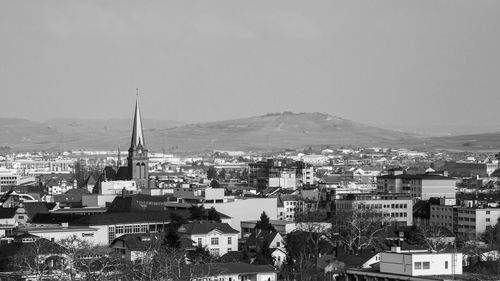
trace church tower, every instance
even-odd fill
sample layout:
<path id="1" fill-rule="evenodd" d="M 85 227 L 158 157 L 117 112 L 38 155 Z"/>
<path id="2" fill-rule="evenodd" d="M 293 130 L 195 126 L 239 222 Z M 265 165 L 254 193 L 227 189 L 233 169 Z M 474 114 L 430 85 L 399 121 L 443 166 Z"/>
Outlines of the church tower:
<path id="1" fill-rule="evenodd" d="M 135 112 L 133 124 L 131 143 L 130 147 L 128 151 L 128 169 L 130 180 L 134 180 L 136 183 L 138 188 L 142 189 L 149 187 L 149 175 L 148 166 L 149 162 L 148 151 L 145 145 L 145 142 L 143 132 L 142 122 L 139 105 L 138 101 L 136 100 Z"/>

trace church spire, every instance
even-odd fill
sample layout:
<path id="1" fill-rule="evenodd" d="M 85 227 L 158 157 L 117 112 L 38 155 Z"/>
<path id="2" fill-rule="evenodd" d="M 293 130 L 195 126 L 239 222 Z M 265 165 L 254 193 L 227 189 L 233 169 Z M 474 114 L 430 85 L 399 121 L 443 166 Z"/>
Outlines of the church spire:
<path id="1" fill-rule="evenodd" d="M 138 97 L 138 88 L 137 91 L 137 96 L 135 110 L 133 125 L 131 143 L 130 149 L 128 150 L 133 150 L 140 146 L 143 148 L 145 147 L 145 143 L 143 133 L 142 121 L 140 111 Z"/>

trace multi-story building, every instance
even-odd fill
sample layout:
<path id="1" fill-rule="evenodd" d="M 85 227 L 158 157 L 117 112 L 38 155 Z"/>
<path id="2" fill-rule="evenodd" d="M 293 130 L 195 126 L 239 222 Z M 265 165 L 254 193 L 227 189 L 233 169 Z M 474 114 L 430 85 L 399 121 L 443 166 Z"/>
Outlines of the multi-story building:
<path id="1" fill-rule="evenodd" d="M 430 215 L 429 224 L 432 226 L 443 226 L 454 232 L 458 236 L 468 238 L 474 238 L 485 232 L 487 227 L 490 226 L 494 227 L 500 218 L 500 208 L 496 207 L 491 207 L 487 205 L 478 205 L 471 201 L 464 201 L 461 206 L 457 206 L 454 204 L 454 200 L 448 200 L 442 199 L 439 205 L 431 205 L 430 210 Z"/>
<path id="2" fill-rule="evenodd" d="M 423 200 L 427 200 L 432 197 L 438 197 L 455 198 L 456 190 L 456 179 L 445 176 L 433 174 L 419 174 L 415 175 L 405 174 L 400 170 L 396 170 L 388 172 L 390 174 L 377 177 L 377 192 L 382 193 L 409 193 L 413 198 L 417 198 Z"/>
<path id="3" fill-rule="evenodd" d="M 413 223 L 413 202 L 411 197 L 407 194 L 350 194 L 341 199 L 335 200 L 335 211 L 350 210 L 368 210 L 380 213 L 384 217 L 398 225 L 407 226 L 411 226 Z"/>
<path id="4" fill-rule="evenodd" d="M 184 238 L 187 238 L 195 242 L 197 246 L 206 247 L 212 256 L 221 256 L 229 252 L 238 250 L 238 240 L 239 232 L 226 223 L 208 222 L 196 222 L 182 225 L 178 230 L 179 234 Z"/>
<path id="5" fill-rule="evenodd" d="M 4 169 L 0 169 L 0 189 L 3 187 L 7 187 L 36 182 L 35 181 L 35 178 L 31 176 L 23 176 L 15 171 L 16 170 Z"/>
<path id="6" fill-rule="evenodd" d="M 294 189 L 304 185 L 311 185 L 314 181 L 314 170 L 312 166 L 301 161 L 294 161 L 291 159 L 286 158 L 284 159 L 269 159 L 266 161 L 262 161 L 255 163 L 249 163 L 249 172 L 248 176 L 250 185 L 254 187 L 263 188 L 270 186 L 270 184 L 275 185 L 285 188 L 285 186 L 280 185 L 280 181 L 288 188 Z M 294 172 L 295 176 L 291 176 Z"/>
<path id="7" fill-rule="evenodd" d="M 278 219 L 281 220 L 294 221 L 299 214 L 304 213 L 313 212 L 318 210 L 319 204 L 317 200 L 305 199 L 302 196 L 295 195 L 282 194 L 278 196 Z"/>

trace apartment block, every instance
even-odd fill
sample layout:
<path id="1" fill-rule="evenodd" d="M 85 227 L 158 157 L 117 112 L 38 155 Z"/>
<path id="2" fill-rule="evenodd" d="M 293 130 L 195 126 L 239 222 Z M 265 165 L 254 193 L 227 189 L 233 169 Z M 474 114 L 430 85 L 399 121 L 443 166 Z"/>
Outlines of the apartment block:
<path id="1" fill-rule="evenodd" d="M 405 226 L 411 226 L 413 223 L 413 202 L 411 197 L 407 194 L 349 194 L 335 201 L 335 211 L 360 209 L 361 210 L 369 210 L 380 213 L 384 217 L 394 222 L 395 224 Z"/>

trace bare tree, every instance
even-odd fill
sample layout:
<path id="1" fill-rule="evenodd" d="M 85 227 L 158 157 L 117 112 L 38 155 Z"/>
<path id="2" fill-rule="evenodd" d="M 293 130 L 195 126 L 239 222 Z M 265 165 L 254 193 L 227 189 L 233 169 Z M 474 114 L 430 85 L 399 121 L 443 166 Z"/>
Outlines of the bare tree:
<path id="1" fill-rule="evenodd" d="M 11 267 L 24 275 L 28 275 L 39 280 L 43 280 L 48 278 L 52 278 L 56 276 L 60 276 L 61 271 L 65 265 L 65 260 L 64 249 L 58 245 L 46 239 L 41 238 L 29 243 L 19 243 L 19 251 L 11 258 Z"/>
<path id="2" fill-rule="evenodd" d="M 67 263 L 64 270 L 68 279 L 73 280 L 77 280 L 81 279 L 98 281 L 99 280 L 110 280 L 112 275 L 115 275 L 117 271 L 120 267 L 121 261 L 118 255 L 110 247 L 99 245 L 92 243 L 87 240 L 81 239 L 74 235 L 74 236 L 60 240 L 59 243 L 65 250 L 65 255 L 67 258 Z"/>
<path id="3" fill-rule="evenodd" d="M 332 220 L 332 226 L 329 232 L 329 236 L 332 241 L 338 242 L 346 248 L 351 254 L 358 254 L 361 250 L 370 249 L 377 246 L 382 235 L 386 232 L 390 225 L 390 221 L 383 213 L 373 209 L 358 208 L 356 209 L 348 209 L 338 210 L 335 216 Z"/>
<path id="4" fill-rule="evenodd" d="M 448 249 L 453 245 L 454 241 L 453 234 L 449 234 L 451 232 L 444 227 L 438 226 L 420 225 L 422 226 L 418 226 L 418 233 L 422 236 L 422 241 L 429 251 L 436 252 L 441 252 Z"/>

